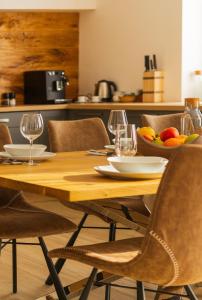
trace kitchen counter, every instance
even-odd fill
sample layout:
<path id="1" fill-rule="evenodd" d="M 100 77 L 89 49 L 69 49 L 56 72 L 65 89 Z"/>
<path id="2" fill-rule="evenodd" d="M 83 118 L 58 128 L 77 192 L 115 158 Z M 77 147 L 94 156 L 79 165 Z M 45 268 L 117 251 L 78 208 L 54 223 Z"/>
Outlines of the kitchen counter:
<path id="1" fill-rule="evenodd" d="M 165 111 L 183 111 L 184 107 L 183 103 L 179 102 L 165 102 L 163 103 L 81 103 L 59 104 L 37 105 L 18 105 L 13 107 L 9 106 L 0 106 L 0 112 L 10 112 L 31 111 L 35 111 L 56 110 L 72 110 L 70 109 L 79 110 L 105 110 L 122 109 L 134 111 L 138 110 Z M 201 108 L 202 110 L 202 105 Z"/>

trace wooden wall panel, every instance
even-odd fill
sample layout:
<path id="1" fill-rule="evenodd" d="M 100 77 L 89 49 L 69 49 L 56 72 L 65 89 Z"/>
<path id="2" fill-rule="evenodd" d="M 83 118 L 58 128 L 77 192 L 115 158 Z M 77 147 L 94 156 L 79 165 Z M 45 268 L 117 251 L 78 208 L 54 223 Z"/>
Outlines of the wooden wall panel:
<path id="1" fill-rule="evenodd" d="M 0 94 L 4 92 L 15 91 L 17 95 L 17 103 L 20 104 L 23 102 L 23 72 L 32 70 L 63 69 L 70 80 L 70 85 L 67 89 L 67 93 L 68 97 L 76 97 L 78 93 L 78 50 L 79 28 L 78 30 L 79 17 L 79 13 L 66 13 L 44 12 L 0 12 Z"/>

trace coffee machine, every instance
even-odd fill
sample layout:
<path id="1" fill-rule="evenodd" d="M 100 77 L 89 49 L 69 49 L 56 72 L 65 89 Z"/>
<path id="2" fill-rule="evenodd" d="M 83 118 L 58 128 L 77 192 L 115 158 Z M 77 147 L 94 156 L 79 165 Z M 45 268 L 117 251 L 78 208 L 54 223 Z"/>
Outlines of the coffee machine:
<path id="1" fill-rule="evenodd" d="M 63 103 L 67 102 L 65 92 L 65 86 L 69 84 L 69 81 L 65 74 L 64 70 L 44 70 L 40 71 L 28 71 L 24 72 L 24 104 L 44 104 L 59 103 Z"/>

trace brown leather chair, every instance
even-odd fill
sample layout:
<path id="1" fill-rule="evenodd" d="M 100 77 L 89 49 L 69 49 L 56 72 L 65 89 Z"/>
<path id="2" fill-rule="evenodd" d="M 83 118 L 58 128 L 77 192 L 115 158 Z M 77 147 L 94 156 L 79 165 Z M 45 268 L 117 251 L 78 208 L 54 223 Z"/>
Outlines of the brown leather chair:
<path id="1" fill-rule="evenodd" d="M 143 114 L 141 117 L 142 126 L 149 126 L 153 128 L 157 133 L 159 133 L 166 128 L 170 127 L 174 127 L 178 129 L 180 132 L 181 126 L 181 119 L 184 114 L 185 113 L 174 113 L 176 114 L 158 115 L 153 115 Z"/>
<path id="2" fill-rule="evenodd" d="M 64 204 L 71 208 L 84 212 L 84 216 L 78 226 L 78 229 L 71 239 L 68 243 L 67 246 L 73 245 L 81 229 L 85 228 L 84 223 L 89 214 L 97 216 L 106 222 L 110 224 L 109 240 L 115 240 L 116 223 L 119 222 L 130 228 L 138 230 L 143 234 L 148 223 L 148 217 L 149 213 L 140 199 L 133 198 L 122 199 L 118 199 L 91 201 L 85 201 L 74 203 L 69 203 L 65 202 Z M 69 121 L 48 121 L 48 127 L 50 146 L 51 150 L 55 152 L 68 151 L 74 151 L 94 149 L 101 149 L 105 147 L 103 146 L 110 143 L 109 138 L 103 122 L 100 118 L 92 118 L 88 119 Z M 56 264 L 56 269 L 59 273 L 66 260 L 59 259 Z M 51 278 L 49 277 L 46 282 L 47 284 L 51 284 Z M 138 224 L 134 223 L 138 221 Z"/>
<path id="3" fill-rule="evenodd" d="M 74 232 L 77 228 L 72 222 L 54 213 L 34 207 L 27 202 L 22 192 L 4 188 L 0 188 L 0 237 L 1 241 L 0 250 L 4 248 L 8 244 L 12 244 L 13 268 L 13 293 L 17 292 L 17 243 L 16 239 L 38 237 L 39 241 L 39 244 L 35 244 L 41 246 L 46 262 L 55 285 L 60 286 L 60 282 L 56 276 L 53 264 L 47 255 L 48 250 L 42 237 L 45 236 L 70 232 Z M 0 151 L 3 151 L 3 144 L 13 143 L 8 129 L 6 125 L 0 123 Z M 57 296 L 61 296 L 60 292 Z M 19 243 L 23 245 L 23 242 Z"/>
<path id="4" fill-rule="evenodd" d="M 170 289 L 183 286 L 189 299 L 193 300 L 197 299 L 189 285 L 202 281 L 202 262 L 201 258 L 202 238 L 202 215 L 201 217 L 202 205 L 201 197 L 202 191 L 201 179 L 202 169 L 202 145 L 184 145 L 173 155 L 168 164 L 157 193 L 154 208 L 146 234 L 144 237 L 133 238 L 105 243 L 51 250 L 49 254 L 51 258 L 56 257 L 67 258 L 88 264 L 94 267 L 93 271 L 84 290 L 80 299 L 85 300 L 88 298 L 88 294 L 96 275 L 97 268 L 120 276 L 129 277 L 138 281 L 137 288 L 138 289 L 137 296 L 138 300 L 144 299 L 144 288 L 142 282 L 150 283 Z M 193 227 L 193 222 L 198 225 Z"/>

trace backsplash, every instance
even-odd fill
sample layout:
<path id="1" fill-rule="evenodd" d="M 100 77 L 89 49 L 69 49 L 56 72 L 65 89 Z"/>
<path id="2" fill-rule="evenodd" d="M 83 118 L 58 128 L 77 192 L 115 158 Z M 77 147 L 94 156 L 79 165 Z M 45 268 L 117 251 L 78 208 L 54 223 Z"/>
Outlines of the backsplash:
<path id="1" fill-rule="evenodd" d="M 24 96 L 23 87 L 23 72 L 31 70 L 60 69 L 64 70 L 70 80 L 70 84 L 67 90 L 67 98 L 75 97 L 78 92 L 78 63 L 79 13 L 27 12 L 1 12 L 0 17 L 0 94 L 10 91 L 14 91 L 17 96 L 17 104 L 22 104 Z"/>

